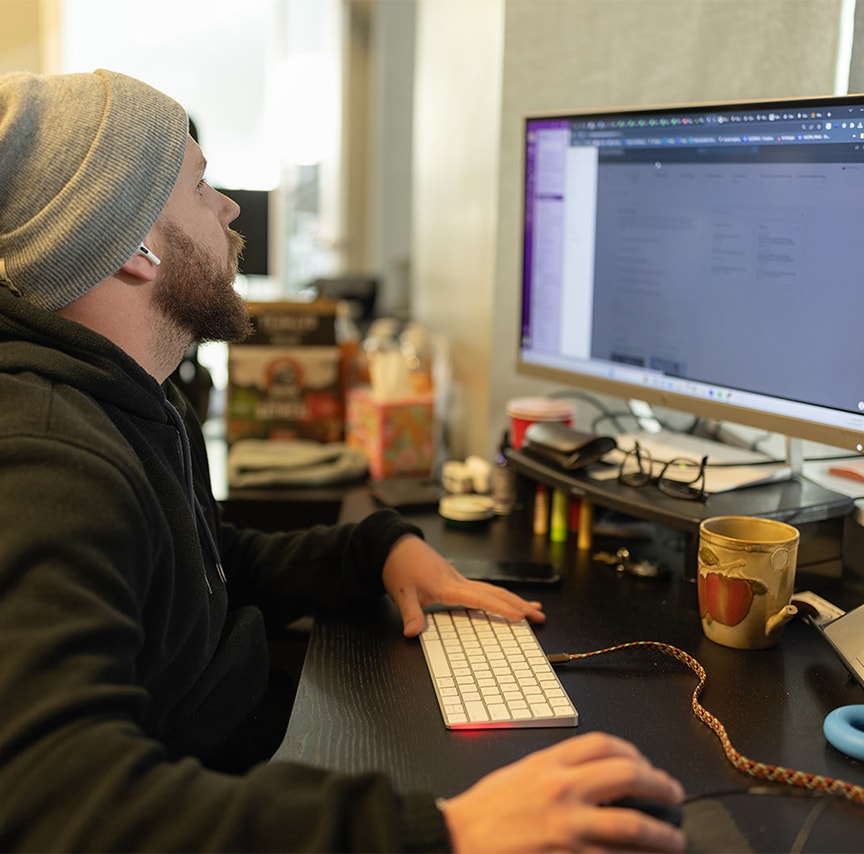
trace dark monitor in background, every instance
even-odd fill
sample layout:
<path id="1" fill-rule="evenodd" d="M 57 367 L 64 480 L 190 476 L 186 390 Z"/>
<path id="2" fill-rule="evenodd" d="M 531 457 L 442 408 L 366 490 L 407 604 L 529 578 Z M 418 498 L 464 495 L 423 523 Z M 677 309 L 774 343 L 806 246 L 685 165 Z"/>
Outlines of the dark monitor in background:
<path id="1" fill-rule="evenodd" d="M 240 214 L 230 227 L 244 235 L 246 245 L 240 263 L 240 272 L 246 275 L 265 276 L 269 275 L 269 217 L 270 192 L 263 190 L 237 189 L 223 189 L 219 190 L 237 203 L 241 209 Z"/>
<path id="2" fill-rule="evenodd" d="M 325 299 L 345 301 L 352 305 L 354 320 L 366 325 L 376 316 L 376 305 L 379 287 L 379 280 L 377 276 L 369 275 L 344 275 L 316 279 L 310 283 L 309 289 L 314 295 Z"/>
<path id="3" fill-rule="evenodd" d="M 861 452 L 864 438 L 864 96 L 528 116 L 524 123 L 524 216 L 519 371 L 625 399 L 637 399 L 706 418 L 727 421 Z"/>

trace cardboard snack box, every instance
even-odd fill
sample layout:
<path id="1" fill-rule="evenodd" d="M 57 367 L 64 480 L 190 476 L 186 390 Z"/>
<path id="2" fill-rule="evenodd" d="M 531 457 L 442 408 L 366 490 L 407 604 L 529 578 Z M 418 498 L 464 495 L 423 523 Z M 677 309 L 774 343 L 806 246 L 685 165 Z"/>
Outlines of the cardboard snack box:
<path id="1" fill-rule="evenodd" d="M 336 335 L 336 302 L 319 300 L 314 302 L 285 301 L 248 304 L 255 331 L 247 340 L 229 346 L 228 382 L 226 408 L 226 435 L 229 445 L 241 438 L 301 438 L 327 442 L 341 441 L 344 434 L 345 400 L 341 366 L 341 351 Z"/>

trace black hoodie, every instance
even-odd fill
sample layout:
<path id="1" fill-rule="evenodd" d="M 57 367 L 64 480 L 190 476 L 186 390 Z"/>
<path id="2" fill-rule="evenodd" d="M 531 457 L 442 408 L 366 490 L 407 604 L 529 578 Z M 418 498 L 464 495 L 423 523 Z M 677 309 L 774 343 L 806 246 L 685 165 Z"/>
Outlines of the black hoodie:
<path id="1" fill-rule="evenodd" d="M 403 533 L 418 533 L 395 513 L 381 510 L 355 526 L 316 527 L 304 532 L 270 535 L 236 529 L 222 522 L 210 488 L 204 441 L 196 421 L 172 385 L 161 386 L 113 343 L 80 325 L 32 306 L 0 289 L 0 850 L 434 850 L 448 847 L 445 825 L 430 795 L 398 795 L 382 775 L 347 777 L 290 763 L 263 762 L 238 775 L 211 769 L 209 760 L 237 738 L 264 696 L 268 677 L 266 630 L 302 615 L 345 608 L 383 594 L 380 572 L 390 547 Z"/>

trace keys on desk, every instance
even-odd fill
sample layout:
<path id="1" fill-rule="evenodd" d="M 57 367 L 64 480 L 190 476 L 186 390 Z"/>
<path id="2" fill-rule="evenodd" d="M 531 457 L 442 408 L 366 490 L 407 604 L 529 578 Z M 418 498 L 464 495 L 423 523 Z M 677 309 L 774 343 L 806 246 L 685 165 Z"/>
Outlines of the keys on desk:
<path id="1" fill-rule="evenodd" d="M 629 549 L 622 547 L 614 554 L 604 551 L 597 552 L 592 555 L 593 559 L 611 566 L 615 568 L 617 572 L 626 572 L 639 577 L 653 578 L 663 574 L 661 567 L 657 561 L 643 559 L 636 561 L 632 559 Z"/>
<path id="2" fill-rule="evenodd" d="M 427 627 L 420 636 L 421 645 L 432 678 L 445 726 L 452 729 L 577 726 L 578 714 L 526 620 L 512 623 L 483 611 L 463 609 L 431 611 L 427 616 Z"/>

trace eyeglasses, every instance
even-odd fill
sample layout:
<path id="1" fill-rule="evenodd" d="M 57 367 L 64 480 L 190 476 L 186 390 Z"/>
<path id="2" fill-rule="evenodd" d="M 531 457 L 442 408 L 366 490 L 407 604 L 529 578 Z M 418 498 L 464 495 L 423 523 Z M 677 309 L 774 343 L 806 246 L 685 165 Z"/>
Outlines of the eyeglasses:
<path id="1" fill-rule="evenodd" d="M 633 448 L 626 453 L 620 465 L 618 479 L 620 483 L 634 487 L 641 487 L 653 482 L 660 491 L 669 496 L 686 500 L 706 501 L 708 496 L 705 490 L 705 472 L 708 456 L 704 456 L 700 462 L 685 458 L 676 458 L 664 463 L 658 476 L 653 475 L 653 462 L 649 451 L 640 447 L 639 442 L 634 442 Z"/>

